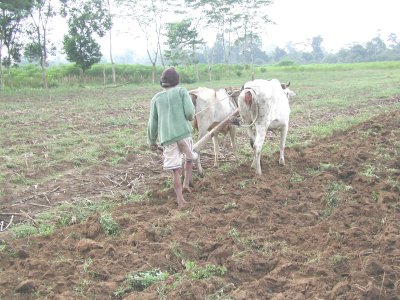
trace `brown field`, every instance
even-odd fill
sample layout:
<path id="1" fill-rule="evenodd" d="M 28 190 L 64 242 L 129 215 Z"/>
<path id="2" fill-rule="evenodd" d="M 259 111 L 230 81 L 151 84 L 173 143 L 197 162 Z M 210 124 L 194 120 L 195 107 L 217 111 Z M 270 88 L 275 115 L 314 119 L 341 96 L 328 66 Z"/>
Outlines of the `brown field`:
<path id="1" fill-rule="evenodd" d="M 13 239 L 9 230 L 0 234 L 0 299 L 109 299 L 117 297 L 116 291 L 126 288 L 119 296 L 132 299 L 400 299 L 400 110 L 379 115 L 345 131 L 339 131 L 326 138 L 316 140 L 306 147 L 288 147 L 286 151 L 286 167 L 278 166 L 278 153 L 262 156 L 262 177 L 255 177 L 248 156 L 236 164 L 226 141 L 221 150 L 224 155 L 220 169 L 212 169 L 213 158 L 210 151 L 202 156 L 207 172 L 204 178 L 196 177 L 194 192 L 185 195 L 189 204 L 186 210 L 177 210 L 173 191 L 168 184 L 170 174 L 161 171 L 161 155 L 148 151 L 145 145 L 138 146 L 138 151 L 128 151 L 123 161 L 114 166 L 106 163 L 77 169 L 65 161 L 51 166 L 64 176 L 43 182 L 39 188 L 15 188 L 6 180 L 0 203 L 0 220 L 7 221 L 12 213 L 16 222 L 22 222 L 60 204 L 76 199 L 89 202 L 101 199 L 117 203 L 111 214 L 122 230 L 115 236 L 107 235 L 100 223 L 100 213 L 94 213 L 85 222 L 75 224 L 73 215 L 67 226 L 59 227 L 49 235 Z M 142 290 L 126 287 L 126 274 L 157 269 L 168 273 L 169 277 Z M 333 110 L 314 115 L 314 120 L 299 114 L 292 122 L 292 128 L 312 125 L 336 115 Z M 194 276 L 187 262 L 195 262 L 198 269 L 206 270 L 207 266 L 226 268 L 221 274 L 210 272 L 202 276 Z M 87 125 L 84 119 L 77 118 L 75 131 L 81 127 L 92 133 L 100 133 L 104 127 Z M 399 102 L 399 97 L 368 102 L 373 106 Z M 142 201 L 122 201 L 122 195 L 145 195 Z M 25 175 L 32 178 L 42 178 L 48 170 L 37 168 L 35 173 Z M 357 112 L 349 108 L 339 114 L 351 116 Z M 248 143 L 240 129 L 239 142 Z M 21 124 L 21 130 L 29 130 L 29 124 Z M 278 138 L 272 136 L 268 140 L 276 144 Z M 144 123 L 148 117 L 146 111 L 141 118 Z"/>

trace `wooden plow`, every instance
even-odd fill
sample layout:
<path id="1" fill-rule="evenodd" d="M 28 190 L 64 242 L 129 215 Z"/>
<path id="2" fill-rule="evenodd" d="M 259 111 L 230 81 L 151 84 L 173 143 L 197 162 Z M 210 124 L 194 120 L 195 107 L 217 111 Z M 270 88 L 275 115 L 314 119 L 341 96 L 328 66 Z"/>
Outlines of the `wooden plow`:
<path id="1" fill-rule="evenodd" d="M 229 123 L 227 122 L 231 122 L 233 118 L 239 115 L 239 110 L 238 108 L 234 111 L 228 116 L 214 127 L 204 136 L 193 145 L 193 149 L 198 152 L 212 137 L 222 131 L 224 127 Z"/>

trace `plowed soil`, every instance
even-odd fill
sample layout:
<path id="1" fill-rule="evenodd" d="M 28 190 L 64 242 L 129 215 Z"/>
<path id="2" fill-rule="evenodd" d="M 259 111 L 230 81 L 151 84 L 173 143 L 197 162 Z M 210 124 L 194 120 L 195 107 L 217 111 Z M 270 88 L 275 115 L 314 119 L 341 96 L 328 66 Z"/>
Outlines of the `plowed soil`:
<path id="1" fill-rule="evenodd" d="M 48 196 L 63 191 L 79 193 L 88 196 L 110 188 L 116 196 L 119 189 L 136 189 L 134 178 L 139 192 L 142 185 L 151 190 L 147 201 L 120 204 L 112 213 L 121 228 L 121 233 L 115 237 L 106 235 L 99 221 L 100 215 L 92 215 L 86 222 L 62 227 L 49 236 L 12 240 L 4 236 L 3 249 L 0 253 L 0 299 L 108 299 L 117 297 L 115 292 L 123 286 L 127 273 L 159 269 L 169 273 L 168 278 L 143 290 L 126 289 L 123 297 L 128 299 L 400 299 L 400 110 L 375 118 L 303 148 L 286 148 L 286 166 L 278 166 L 278 153 L 270 157 L 262 156 L 262 176 L 256 178 L 248 160 L 229 169 L 209 170 L 204 178 L 196 178 L 194 192 L 184 195 L 189 204 L 185 210 L 178 210 L 172 189 L 163 187 L 161 171 L 159 154 L 150 155 L 145 159 L 151 162 L 151 168 L 140 161 L 144 157 L 128 156 L 124 170 L 108 167 L 93 169 L 71 178 L 47 187 Z M 189 276 L 188 261 L 195 262 L 198 267 L 213 265 L 227 268 L 225 273 L 195 279 Z M 204 156 L 210 165 L 213 158 Z M 132 183 L 117 185 L 123 181 Z"/>

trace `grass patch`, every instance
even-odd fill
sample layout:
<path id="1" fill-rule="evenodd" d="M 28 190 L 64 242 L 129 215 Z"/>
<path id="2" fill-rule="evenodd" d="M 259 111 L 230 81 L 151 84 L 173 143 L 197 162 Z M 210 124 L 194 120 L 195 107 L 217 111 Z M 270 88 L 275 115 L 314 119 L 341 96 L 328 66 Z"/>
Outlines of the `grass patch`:
<path id="1" fill-rule="evenodd" d="M 230 210 L 239 208 L 239 205 L 235 202 L 231 202 L 226 204 L 225 204 L 223 208 L 223 211 L 228 211 Z"/>
<path id="2" fill-rule="evenodd" d="M 100 217 L 100 223 L 105 234 L 108 235 L 117 235 L 120 233 L 121 229 L 118 223 L 112 218 L 111 214 L 107 213 L 106 214 L 102 214 Z"/>
<path id="3" fill-rule="evenodd" d="M 222 266 L 217 266 L 212 264 L 208 264 L 203 267 L 198 266 L 195 262 L 191 261 L 189 261 L 185 263 L 185 267 L 187 272 L 190 279 L 197 280 L 207 279 L 216 276 L 223 276 L 225 275 L 227 271 L 226 267 Z"/>
<path id="4" fill-rule="evenodd" d="M 323 212 L 323 217 L 328 217 L 337 206 L 341 203 L 342 199 L 342 193 L 351 189 L 351 186 L 347 186 L 344 184 L 340 182 L 333 182 L 325 186 L 326 196 L 326 202 L 327 202 L 325 210 Z"/>
<path id="5" fill-rule="evenodd" d="M 347 261 L 348 259 L 347 257 L 340 254 L 336 254 L 330 257 L 330 261 L 332 265 L 339 265 Z"/>
<path id="6" fill-rule="evenodd" d="M 167 279 L 169 275 L 169 272 L 164 272 L 158 269 L 154 269 L 146 271 L 138 272 L 134 272 L 127 275 L 121 287 L 118 288 L 114 293 L 115 296 L 120 297 L 127 293 L 131 291 L 142 291 L 154 284 Z"/>
<path id="7" fill-rule="evenodd" d="M 14 235 L 17 238 L 23 238 L 36 235 L 40 235 L 42 236 L 49 235 L 53 233 L 55 228 L 54 225 L 50 224 L 42 224 L 36 225 L 36 226 L 31 223 L 20 223 L 10 228 L 10 230 Z"/>
<path id="8" fill-rule="evenodd" d="M 376 167 L 371 165 L 367 165 L 361 173 L 363 175 L 367 177 L 371 177 L 380 178 L 375 174 L 376 168 Z"/>
<path id="9" fill-rule="evenodd" d="M 294 172 L 289 180 L 291 183 L 300 183 L 304 181 L 304 177 L 301 175 L 295 172 L 295 174 Z"/>

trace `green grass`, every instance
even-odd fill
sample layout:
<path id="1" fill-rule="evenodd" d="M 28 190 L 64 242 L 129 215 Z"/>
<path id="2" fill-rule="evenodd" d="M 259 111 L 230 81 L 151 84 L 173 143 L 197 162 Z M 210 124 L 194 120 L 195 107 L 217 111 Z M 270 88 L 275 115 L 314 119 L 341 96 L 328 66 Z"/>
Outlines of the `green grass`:
<path id="1" fill-rule="evenodd" d="M 134 290 L 138 291 L 142 291 L 154 284 L 158 282 L 166 280 L 170 274 L 168 272 L 164 272 L 158 269 L 150 269 L 152 270 L 137 272 L 129 273 L 126 278 L 122 284 L 114 293 L 115 296 L 120 297 L 129 292 Z"/>
<path id="2" fill-rule="evenodd" d="M 343 193 L 351 189 L 351 186 L 346 186 L 344 183 L 340 182 L 333 182 L 331 183 L 330 183 L 325 186 L 326 196 L 326 207 L 324 211 L 323 212 L 323 217 L 328 217 L 332 212 L 343 200 Z"/>
<path id="3" fill-rule="evenodd" d="M 114 220 L 110 214 L 106 213 L 100 216 L 100 223 L 106 235 L 118 235 L 121 231 L 121 229 L 118 223 Z"/>

